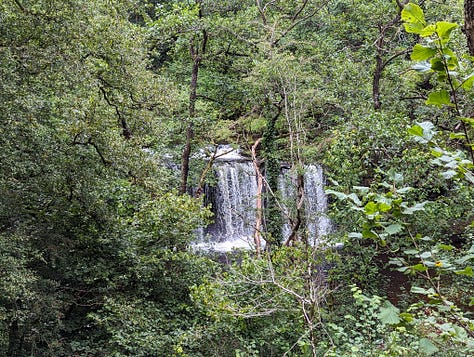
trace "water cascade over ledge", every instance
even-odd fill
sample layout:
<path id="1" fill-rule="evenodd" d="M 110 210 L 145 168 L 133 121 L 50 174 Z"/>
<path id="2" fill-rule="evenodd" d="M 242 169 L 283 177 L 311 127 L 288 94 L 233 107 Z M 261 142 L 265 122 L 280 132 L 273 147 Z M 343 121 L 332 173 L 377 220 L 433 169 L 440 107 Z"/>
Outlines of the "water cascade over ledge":
<path id="1" fill-rule="evenodd" d="M 207 227 L 201 229 L 196 247 L 199 249 L 219 251 L 229 251 L 235 248 L 244 248 L 248 249 L 254 247 L 254 236 L 256 219 L 257 187 L 257 179 L 253 164 L 250 160 L 240 155 L 237 150 L 232 150 L 228 145 L 219 147 L 218 158 L 214 161 L 215 183 L 211 185 L 207 185 L 204 191 L 207 204 L 211 204 L 214 215 L 214 222 Z M 330 231 L 331 224 L 325 213 L 327 206 L 327 200 L 324 190 L 324 179 L 322 167 L 314 165 L 307 165 L 304 176 L 306 229 L 310 243 L 315 244 Z M 282 212 L 284 217 L 291 213 L 291 206 L 295 199 L 295 186 L 294 179 L 287 168 L 282 168 L 279 180 L 282 208 L 287 212 Z M 289 224 L 285 223 L 282 228 L 284 239 L 288 238 L 291 230 Z"/>

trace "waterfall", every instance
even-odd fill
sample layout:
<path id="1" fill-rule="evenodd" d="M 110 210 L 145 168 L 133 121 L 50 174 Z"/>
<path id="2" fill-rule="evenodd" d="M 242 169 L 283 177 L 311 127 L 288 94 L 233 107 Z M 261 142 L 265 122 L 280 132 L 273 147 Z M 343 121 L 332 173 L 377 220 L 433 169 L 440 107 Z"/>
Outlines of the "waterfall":
<path id="1" fill-rule="evenodd" d="M 228 251 L 234 248 L 252 248 L 256 213 L 257 182 L 253 164 L 236 150 L 231 150 L 229 146 L 221 146 L 214 164 L 215 184 L 206 186 L 205 191 L 206 204 L 211 205 L 214 216 L 214 223 L 202 229 L 199 233 L 200 238 L 196 246 L 200 249 L 220 251 Z M 316 244 L 326 235 L 330 232 L 330 221 L 325 214 L 327 206 L 327 200 L 324 190 L 324 180 L 323 171 L 320 166 L 308 165 L 305 170 L 304 182 L 305 190 L 305 207 L 306 229 L 309 240 L 312 244 Z M 284 222 L 289 222 L 287 216 L 294 214 L 296 195 L 294 178 L 289 169 L 283 168 L 279 179 L 280 203 L 283 209 Z M 291 231 L 289 224 L 285 223 L 282 228 L 284 238 L 288 237 Z"/>
<path id="2" fill-rule="evenodd" d="M 214 216 L 214 223 L 203 229 L 198 247 L 206 248 L 218 251 L 228 251 L 234 248 L 248 248 L 252 246 L 256 213 L 257 182 L 253 164 L 247 159 L 240 155 L 238 151 L 231 149 L 228 145 L 219 147 L 214 165 L 216 184 L 211 186 L 207 186 L 205 190 L 206 203 L 211 205 Z"/>
<path id="3" fill-rule="evenodd" d="M 310 243 L 314 245 L 321 241 L 330 231 L 331 223 L 325 212 L 327 208 L 327 197 L 324 191 L 324 177 L 322 167 L 314 165 L 309 165 L 305 167 L 304 179 L 305 209 L 306 230 Z M 282 229 L 284 240 L 290 236 L 291 228 L 287 217 L 295 215 L 296 195 L 296 176 L 292 174 L 288 168 L 283 168 L 278 183 L 283 210 L 284 222 Z"/>

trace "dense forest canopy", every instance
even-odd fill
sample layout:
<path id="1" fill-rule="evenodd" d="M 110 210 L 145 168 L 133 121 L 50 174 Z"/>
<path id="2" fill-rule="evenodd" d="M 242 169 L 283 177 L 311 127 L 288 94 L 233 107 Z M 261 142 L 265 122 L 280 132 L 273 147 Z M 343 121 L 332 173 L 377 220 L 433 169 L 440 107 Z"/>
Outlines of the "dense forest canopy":
<path id="1" fill-rule="evenodd" d="M 0 7 L 0 356 L 410 356 L 415 355 L 468 356 L 474 349 L 474 152 L 474 1 L 304 0 L 3 0 Z M 212 182 L 216 148 L 222 143 L 235 146 L 252 161 L 259 184 L 254 250 L 231 253 L 225 261 L 192 249 L 197 230 L 215 219 L 205 202 L 204 187 Z M 333 230 L 323 243 L 312 246 L 306 224 L 304 174 L 311 163 L 324 166 Z M 279 176 L 283 162 L 295 178 L 296 201 L 289 211 L 289 235 L 284 238 Z"/>

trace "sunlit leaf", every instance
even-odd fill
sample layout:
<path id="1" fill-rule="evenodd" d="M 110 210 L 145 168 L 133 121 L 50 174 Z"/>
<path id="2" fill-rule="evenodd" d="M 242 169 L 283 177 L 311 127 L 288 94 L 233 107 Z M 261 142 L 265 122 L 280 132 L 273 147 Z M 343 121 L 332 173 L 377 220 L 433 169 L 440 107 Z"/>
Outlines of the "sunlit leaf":
<path id="1" fill-rule="evenodd" d="M 402 312 L 404 313 L 400 313 L 400 318 L 407 322 L 409 322 L 413 321 L 413 315 L 410 313 Z"/>
<path id="2" fill-rule="evenodd" d="M 414 125 L 408 129 L 408 132 L 409 134 L 421 137 L 423 137 L 424 132 L 422 127 L 420 125 L 416 124 Z"/>
<path id="3" fill-rule="evenodd" d="M 426 25 L 423 10 L 417 5 L 412 3 L 408 3 L 403 9 L 401 13 L 401 17 L 404 22 L 404 27 L 407 32 L 412 33 L 421 34 Z"/>
<path id="4" fill-rule="evenodd" d="M 474 277 L 474 272 L 472 267 L 470 266 L 469 266 L 462 270 L 458 270 L 454 272 L 459 275 L 464 275 L 470 277 Z"/>
<path id="5" fill-rule="evenodd" d="M 468 124 L 473 127 L 474 127 L 474 118 L 463 117 L 459 118 L 464 122 Z"/>
<path id="6" fill-rule="evenodd" d="M 420 33 L 421 36 L 423 37 L 427 37 L 433 35 L 436 31 L 436 25 L 434 24 L 430 24 L 424 28 Z"/>
<path id="7" fill-rule="evenodd" d="M 464 90 L 471 90 L 472 87 L 474 82 L 474 73 L 471 73 L 470 75 L 465 78 L 464 79 L 461 85 Z"/>
<path id="8" fill-rule="evenodd" d="M 452 31 L 454 29 L 458 26 L 456 23 L 452 23 L 443 21 L 436 23 L 436 32 L 440 38 L 445 40 L 449 38 Z"/>
<path id="9" fill-rule="evenodd" d="M 442 250 L 449 251 L 451 251 L 455 248 L 452 245 L 440 244 L 437 246 Z"/>
<path id="10" fill-rule="evenodd" d="M 426 104 L 435 105 L 439 107 L 443 105 L 452 105 L 451 101 L 450 96 L 447 90 L 441 90 L 439 91 L 430 93 L 426 102 Z"/>
<path id="11" fill-rule="evenodd" d="M 467 136 L 463 133 L 450 133 L 450 139 L 452 140 L 463 139 Z"/>
<path id="12" fill-rule="evenodd" d="M 392 207 L 392 205 L 388 203 L 384 202 L 379 202 L 377 206 L 378 206 L 378 210 L 381 212 L 388 212 Z"/>
<path id="13" fill-rule="evenodd" d="M 420 263 L 418 264 L 417 264 L 411 267 L 414 272 L 421 272 L 426 271 L 429 269 L 426 266 Z"/>
<path id="14" fill-rule="evenodd" d="M 423 61 L 428 59 L 435 55 L 437 50 L 434 48 L 424 46 L 420 44 L 416 44 L 413 49 L 412 53 L 411 54 L 411 59 L 415 61 Z"/>
<path id="15" fill-rule="evenodd" d="M 377 213 L 378 211 L 378 207 L 377 203 L 371 201 L 367 203 L 364 208 L 366 214 L 368 215 L 372 215 Z"/>

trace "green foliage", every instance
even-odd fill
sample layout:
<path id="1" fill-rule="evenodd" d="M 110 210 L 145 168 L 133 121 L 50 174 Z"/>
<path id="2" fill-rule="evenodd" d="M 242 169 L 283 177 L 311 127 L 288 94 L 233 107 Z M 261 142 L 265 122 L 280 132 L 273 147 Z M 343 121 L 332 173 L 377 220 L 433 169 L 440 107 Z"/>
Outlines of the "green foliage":
<path id="1" fill-rule="evenodd" d="M 322 304 L 327 293 L 323 280 L 324 268 L 323 254 L 315 249 L 304 247 L 282 248 L 272 254 L 261 259 L 256 259 L 244 254 L 241 263 L 229 267 L 216 277 L 195 288 L 193 292 L 193 298 L 199 308 L 208 315 L 209 323 L 202 337 L 210 335 L 211 341 L 204 343 L 210 348 L 204 355 L 231 355 L 238 349 L 243 356 L 291 354 L 307 356 L 310 352 L 312 335 L 324 327 L 321 321 L 324 311 Z M 221 341 L 229 341 L 225 345 Z"/>
<path id="2" fill-rule="evenodd" d="M 156 118 L 174 107 L 169 84 L 147 70 L 148 63 L 144 29 L 129 22 L 128 17 L 135 4 L 127 2 L 71 2 L 49 1 L 32 3 L 26 1 L 1 3 L 1 62 L 0 127 L 2 151 L 0 218 L 2 261 L 2 312 L 0 354 L 8 356 L 42 355 L 46 356 L 71 355 L 75 350 L 98 355 L 104 354 L 100 341 L 106 345 L 107 330 L 91 323 L 87 316 L 101 307 L 107 297 L 133 289 L 137 275 L 132 269 L 141 261 L 166 259 L 160 255 L 152 256 L 160 249 L 184 249 L 192 239 L 194 230 L 208 215 L 201 207 L 200 201 L 187 197 L 179 197 L 170 190 L 170 176 L 161 160 L 156 160 L 152 152 L 142 150 L 157 140 L 165 126 Z M 187 294 L 183 286 L 181 298 Z"/>
<path id="3" fill-rule="evenodd" d="M 470 59 L 460 51 L 459 9 L 450 4 L 407 4 L 400 13 L 407 36 L 396 19 L 398 9 L 393 2 L 341 1 L 326 3 L 319 1 L 91 1 L 21 0 L 0 3 L 0 235 L 0 356 L 208 356 L 413 355 L 467 355 L 472 349 L 472 245 L 473 166 L 471 147 L 474 122 L 470 116 L 474 78 Z M 238 253 L 233 264 L 219 265 L 190 251 L 195 230 L 211 218 L 199 199 L 175 193 L 177 175 L 171 168 L 180 152 L 189 111 L 190 44 L 201 53 L 194 123 L 196 148 L 229 141 L 246 146 L 263 137 L 259 159 L 263 159 L 270 189 L 265 212 L 266 238 L 273 243 L 271 257 Z M 340 254 L 329 248 L 305 246 L 281 247 L 281 216 L 277 181 L 282 160 L 297 170 L 316 159 L 326 166 L 334 198 L 332 214 L 339 229 L 333 238 L 346 244 Z M 371 109 L 371 90 L 376 44 L 386 23 L 384 42 L 385 66 L 381 91 L 385 107 L 375 113 Z M 383 258 L 407 277 L 412 288 L 396 299 L 384 286 L 392 278 Z M 191 160 L 191 178 L 200 177 L 203 161 L 197 156 Z M 402 55 L 408 45 L 412 48 L 413 72 Z M 423 15 L 435 11 L 449 21 L 432 22 Z M 427 105 L 419 105 L 412 99 L 420 96 Z"/>
<path id="4" fill-rule="evenodd" d="M 403 187 L 404 176 L 392 171 L 389 175 L 391 183 L 383 182 L 367 187 L 354 186 L 355 193 L 328 191 L 339 199 L 345 200 L 360 217 L 358 232 L 348 234 L 349 239 L 370 240 L 391 256 L 390 263 L 396 265 L 401 273 L 418 277 L 411 287 L 411 293 L 425 295 L 424 299 L 409 305 L 406 311 L 402 313 L 391 304 L 381 306 L 377 317 L 395 329 L 390 332 L 382 328 L 380 335 L 391 334 L 383 341 L 395 341 L 396 353 L 403 355 L 410 351 L 417 350 L 426 355 L 441 355 L 464 354 L 472 347 L 473 330 L 468 311 L 469 298 L 463 300 L 449 288 L 454 282 L 459 290 L 466 283 L 459 278 L 471 275 L 472 247 L 447 245 L 445 236 L 435 234 L 437 223 L 425 226 L 418 224 L 416 218 L 421 212 L 427 219 L 436 202 L 420 201 L 420 191 L 411 187 Z M 430 38 L 427 46 L 416 44 L 412 53 L 413 61 L 430 61 L 414 68 L 435 73 L 441 88 L 429 93 L 426 103 L 443 109 L 452 107 L 459 120 L 462 91 L 457 71 L 461 70 L 457 55 L 447 47 L 456 24 L 447 22 L 426 23 L 422 9 L 411 2 L 403 10 L 401 15 L 407 32 Z M 441 175 L 445 179 L 454 179 L 459 183 L 458 192 L 470 192 L 470 187 L 465 187 L 460 180 L 470 181 L 472 163 L 461 150 L 452 152 L 444 137 L 436 135 L 435 126 L 430 122 L 421 122 L 409 127 L 408 131 L 418 143 L 431 147 L 435 160 L 424 159 L 427 165 L 436 164 L 442 168 Z M 470 151 L 469 131 L 465 125 L 463 133 L 451 133 L 450 138 L 467 142 L 467 151 Z M 380 306 L 380 300 L 375 296 L 369 300 L 376 306 Z M 404 343 L 399 343 L 402 336 Z M 450 203 L 455 204 L 452 197 Z"/>

